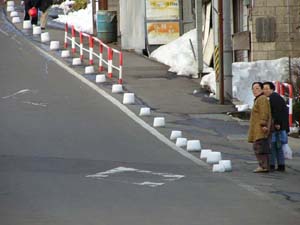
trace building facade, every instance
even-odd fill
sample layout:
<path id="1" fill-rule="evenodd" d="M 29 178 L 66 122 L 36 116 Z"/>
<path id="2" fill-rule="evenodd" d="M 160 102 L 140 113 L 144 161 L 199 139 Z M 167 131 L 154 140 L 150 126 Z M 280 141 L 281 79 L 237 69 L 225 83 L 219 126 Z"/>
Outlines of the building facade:
<path id="1" fill-rule="evenodd" d="M 283 57 L 300 57 L 300 1 L 298 0 L 233 0 L 233 45 L 235 56 L 235 61 L 250 61 L 276 59 Z M 241 31 L 245 35 L 249 35 L 249 45 L 242 38 L 236 42 L 235 37 L 242 37 Z M 235 43 L 241 43 L 245 46 L 235 46 Z"/>

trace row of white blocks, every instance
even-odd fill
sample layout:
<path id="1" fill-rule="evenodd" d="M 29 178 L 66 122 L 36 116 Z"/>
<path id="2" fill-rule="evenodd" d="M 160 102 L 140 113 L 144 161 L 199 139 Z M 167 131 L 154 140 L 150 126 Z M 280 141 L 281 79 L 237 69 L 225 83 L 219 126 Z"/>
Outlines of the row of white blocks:
<path id="1" fill-rule="evenodd" d="M 12 17 L 12 23 L 20 23 L 21 21 L 20 17 L 19 16 L 18 12 L 15 11 L 15 7 L 13 6 L 15 6 L 14 1 L 7 1 L 7 7 L 6 11 L 10 13 L 10 17 Z"/>
<path id="2" fill-rule="evenodd" d="M 212 150 L 208 149 L 204 149 L 202 150 L 201 151 L 200 158 L 204 160 L 206 159 L 206 162 L 209 164 L 213 164 L 213 172 L 228 172 L 232 171 L 232 167 L 231 162 L 230 160 L 222 160 L 221 152 L 213 152 Z"/>
<path id="3" fill-rule="evenodd" d="M 23 22 L 23 29 L 29 29 L 33 28 L 33 35 L 41 35 L 41 42 L 49 42 L 50 40 L 50 36 L 48 32 L 46 32 L 42 33 L 41 27 L 33 25 L 33 27 L 30 20 L 26 20 L 24 21 Z M 20 23 L 21 21 L 18 12 L 14 11 L 14 1 L 8 1 L 7 4 L 7 12 L 11 12 L 10 15 L 12 18 L 12 23 Z M 59 42 L 60 41 L 51 41 L 50 44 L 50 50 L 58 50 L 60 45 Z"/>
<path id="4" fill-rule="evenodd" d="M 200 140 L 187 140 L 187 138 L 182 137 L 182 131 L 174 130 L 173 129 L 170 136 L 170 140 L 176 140 L 176 146 L 181 148 L 186 147 L 187 152 L 188 151 L 200 151 L 201 149 L 200 158 L 204 160 L 205 159 L 208 164 L 212 164 L 213 166 L 212 171 L 215 172 L 228 172 L 232 171 L 232 167 L 231 162 L 230 160 L 222 160 L 221 152 L 214 152 L 211 150 L 206 149 L 202 149 Z"/>

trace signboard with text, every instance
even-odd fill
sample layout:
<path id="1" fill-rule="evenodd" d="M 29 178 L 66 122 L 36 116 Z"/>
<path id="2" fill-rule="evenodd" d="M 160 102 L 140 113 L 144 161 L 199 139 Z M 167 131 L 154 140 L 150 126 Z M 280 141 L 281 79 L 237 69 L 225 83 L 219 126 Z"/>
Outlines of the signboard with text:
<path id="1" fill-rule="evenodd" d="M 178 0 L 146 0 L 146 10 L 147 20 L 179 20 L 179 4 Z"/>
<path id="2" fill-rule="evenodd" d="M 146 23 L 147 41 L 148 45 L 161 45 L 166 44 L 176 39 L 180 36 L 180 19 L 179 0 L 146 0 Z"/>

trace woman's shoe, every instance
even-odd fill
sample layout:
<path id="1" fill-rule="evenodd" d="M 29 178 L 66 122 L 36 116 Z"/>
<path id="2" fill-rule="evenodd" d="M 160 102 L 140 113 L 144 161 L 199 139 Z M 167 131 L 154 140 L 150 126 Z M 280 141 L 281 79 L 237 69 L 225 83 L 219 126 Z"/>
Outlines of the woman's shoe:
<path id="1" fill-rule="evenodd" d="M 285 170 L 285 165 L 278 165 L 277 171 L 284 172 Z"/>
<path id="2" fill-rule="evenodd" d="M 274 172 L 275 170 L 275 165 L 270 165 L 270 172 Z"/>
<path id="3" fill-rule="evenodd" d="M 252 172 L 257 173 L 265 173 L 270 171 L 268 169 L 264 169 L 264 168 L 259 167 L 257 168 Z"/>

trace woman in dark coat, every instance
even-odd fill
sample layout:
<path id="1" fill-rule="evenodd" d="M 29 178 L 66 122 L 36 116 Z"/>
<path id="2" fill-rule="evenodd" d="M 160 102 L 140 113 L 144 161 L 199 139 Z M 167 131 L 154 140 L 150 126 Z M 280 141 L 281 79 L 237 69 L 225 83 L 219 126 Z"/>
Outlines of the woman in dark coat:
<path id="1" fill-rule="evenodd" d="M 31 24 L 37 25 L 38 20 L 38 16 L 30 18 L 30 16 L 28 12 L 32 7 L 38 8 L 38 3 L 39 5 L 40 0 L 24 0 L 25 12 L 24 20 L 30 20 L 31 18 Z"/>
<path id="2" fill-rule="evenodd" d="M 47 22 L 48 12 L 48 10 L 53 3 L 53 0 L 26 0 L 24 1 L 25 7 L 25 15 L 24 20 L 30 20 L 30 17 L 28 13 L 29 9 L 31 9 L 33 6 L 41 11 L 42 11 L 41 20 L 41 28 L 44 30 Z M 38 20 L 38 16 L 36 17 L 31 18 L 31 23 L 37 25 Z"/>
<path id="3" fill-rule="evenodd" d="M 287 134 L 289 131 L 288 108 L 283 98 L 279 94 L 275 92 L 275 85 L 271 82 L 266 82 L 262 85 L 264 85 L 264 94 L 269 98 L 272 116 L 273 121 L 272 140 L 272 144 L 270 162 L 270 169 L 275 171 L 275 164 L 277 160 L 278 167 L 277 170 L 280 171 L 285 171 L 285 163 L 284 154 L 282 146 L 283 144 L 287 144 L 288 141 Z"/>

